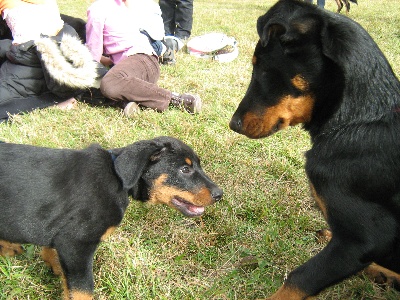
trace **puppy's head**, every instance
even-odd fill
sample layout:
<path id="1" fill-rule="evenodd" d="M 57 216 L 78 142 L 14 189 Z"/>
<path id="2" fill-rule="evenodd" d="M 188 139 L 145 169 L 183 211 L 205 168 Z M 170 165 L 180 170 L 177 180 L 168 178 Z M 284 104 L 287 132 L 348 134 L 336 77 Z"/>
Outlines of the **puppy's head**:
<path id="1" fill-rule="evenodd" d="M 288 0 L 281 0 L 276 4 L 264 15 L 259 18 L 257 24 L 257 30 L 260 38 L 256 46 L 252 61 L 253 67 L 252 77 L 247 91 L 232 118 L 229 125 L 232 130 L 252 138 L 263 138 L 289 126 L 301 123 L 308 124 L 313 120 L 315 108 L 321 105 L 317 102 L 323 98 L 324 106 L 332 105 L 331 100 L 340 93 L 342 83 L 338 78 L 341 72 L 336 64 L 327 54 L 328 43 L 329 37 L 324 34 L 330 30 L 329 21 L 326 20 L 325 12 L 316 7 L 303 2 Z"/>
<path id="2" fill-rule="evenodd" d="M 176 209 L 186 216 L 193 217 L 202 215 L 206 207 L 218 201 L 222 198 L 223 192 L 204 172 L 200 165 L 200 161 L 198 157 L 191 148 L 179 140 L 169 137 L 159 137 L 152 140 L 140 141 L 125 148 L 113 150 L 116 156 L 114 162 L 115 169 L 117 174 L 121 180 L 124 189 L 129 190 L 133 197 L 138 200 L 147 201 L 155 204 L 162 203 Z"/>

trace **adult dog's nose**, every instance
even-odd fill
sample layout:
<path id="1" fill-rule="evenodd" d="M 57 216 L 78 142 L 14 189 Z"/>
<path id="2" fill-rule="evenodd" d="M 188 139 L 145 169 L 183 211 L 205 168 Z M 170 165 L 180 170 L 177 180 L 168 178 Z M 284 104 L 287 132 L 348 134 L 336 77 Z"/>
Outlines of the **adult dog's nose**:
<path id="1" fill-rule="evenodd" d="M 230 129 L 236 132 L 240 133 L 242 129 L 242 121 L 240 117 L 235 115 L 234 115 L 231 120 L 229 124 Z"/>

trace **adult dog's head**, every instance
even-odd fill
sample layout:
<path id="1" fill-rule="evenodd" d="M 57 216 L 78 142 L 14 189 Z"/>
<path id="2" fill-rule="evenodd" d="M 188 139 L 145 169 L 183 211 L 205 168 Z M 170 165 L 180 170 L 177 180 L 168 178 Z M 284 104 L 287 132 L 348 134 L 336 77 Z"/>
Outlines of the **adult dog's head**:
<path id="1" fill-rule="evenodd" d="M 338 120 L 343 115 L 349 115 L 348 110 L 355 116 L 358 110 L 361 118 L 367 113 L 356 109 L 370 99 L 376 91 L 372 88 L 373 80 L 377 75 L 371 73 L 371 64 L 386 66 L 378 70 L 386 70 L 390 67 L 378 48 L 367 32 L 356 23 L 345 16 L 332 13 L 302 1 L 290 0 L 280 0 L 267 13 L 258 19 L 257 30 L 260 38 L 256 46 L 253 58 L 253 71 L 251 81 L 247 91 L 232 118 L 230 124 L 231 129 L 252 138 L 263 138 L 289 126 L 302 123 L 311 131 L 320 129 L 331 118 Z M 354 99 L 355 94 L 358 99 Z"/>
<path id="2" fill-rule="evenodd" d="M 137 142 L 125 148 L 115 149 L 110 151 L 114 157 L 114 164 L 116 173 L 121 180 L 124 189 L 129 191 L 135 200 L 148 201 L 155 204 L 162 203 L 178 210 L 186 216 L 193 217 L 202 215 L 205 207 L 214 203 L 222 198 L 223 192 L 204 172 L 200 165 L 200 161 L 198 157 L 191 148 L 179 140 L 171 137 L 160 137 L 150 140 L 145 140 Z"/>

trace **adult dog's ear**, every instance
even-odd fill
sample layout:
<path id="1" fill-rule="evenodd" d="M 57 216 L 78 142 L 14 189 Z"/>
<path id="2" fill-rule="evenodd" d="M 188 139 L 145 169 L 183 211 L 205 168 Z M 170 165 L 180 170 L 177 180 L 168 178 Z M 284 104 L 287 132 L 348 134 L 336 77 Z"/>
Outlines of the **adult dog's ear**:
<path id="1" fill-rule="evenodd" d="M 257 25 L 257 29 L 260 40 L 262 46 L 265 47 L 269 44 L 268 43 L 272 37 L 278 37 L 285 33 L 286 31 L 286 27 L 282 22 L 282 21 L 277 19 L 273 19 L 269 20 L 266 24 L 264 16 L 262 16 L 258 18 Z"/>
<path id="2" fill-rule="evenodd" d="M 160 159 L 161 155 L 167 149 L 167 145 L 160 143 L 152 141 L 139 141 L 121 150 L 120 154 L 117 155 L 114 161 L 114 167 L 116 172 L 118 176 L 121 180 L 125 190 L 129 190 L 136 186 L 140 178 L 148 165 L 148 164 L 153 163 Z"/>
<path id="3" fill-rule="evenodd" d="M 264 48 L 274 37 L 279 42 L 285 54 L 294 53 L 306 49 L 310 45 L 314 45 L 318 46 L 320 42 L 321 29 L 324 25 L 323 20 L 314 15 L 304 15 L 292 19 L 288 22 L 279 18 L 274 18 L 268 21 L 263 28 L 259 23 L 259 32 L 261 44 Z"/>
<path id="4" fill-rule="evenodd" d="M 321 29 L 321 37 L 322 51 L 325 56 L 329 58 L 335 62 L 338 60 L 338 55 L 341 51 L 342 46 L 340 45 L 341 41 L 341 38 L 338 38 L 336 31 L 336 26 L 329 26 L 329 24 L 328 23 L 324 23 L 322 28 Z M 342 35 L 346 34 L 343 31 Z"/>
<path id="5" fill-rule="evenodd" d="M 357 39 L 360 35 L 360 33 L 354 32 L 353 26 L 347 26 L 348 24 L 344 22 L 331 23 L 334 22 L 329 20 L 325 20 L 321 25 L 321 31 L 320 35 L 321 37 L 322 51 L 324 55 L 339 65 L 344 65 L 344 61 L 347 57 L 351 57 L 351 59 L 356 56 L 350 55 L 350 52 L 355 51 L 360 53 L 364 53 L 366 49 L 362 49 L 362 47 L 366 47 L 366 42 L 364 41 L 360 44 Z"/>

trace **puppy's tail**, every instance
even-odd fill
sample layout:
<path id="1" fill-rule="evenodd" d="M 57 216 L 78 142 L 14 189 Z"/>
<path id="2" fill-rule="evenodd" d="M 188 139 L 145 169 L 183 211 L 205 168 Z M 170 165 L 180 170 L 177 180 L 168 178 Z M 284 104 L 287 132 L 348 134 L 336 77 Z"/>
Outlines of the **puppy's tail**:
<path id="1" fill-rule="evenodd" d="M 358 5 L 358 4 L 357 0 L 350 0 L 350 2 L 352 2 Z"/>

